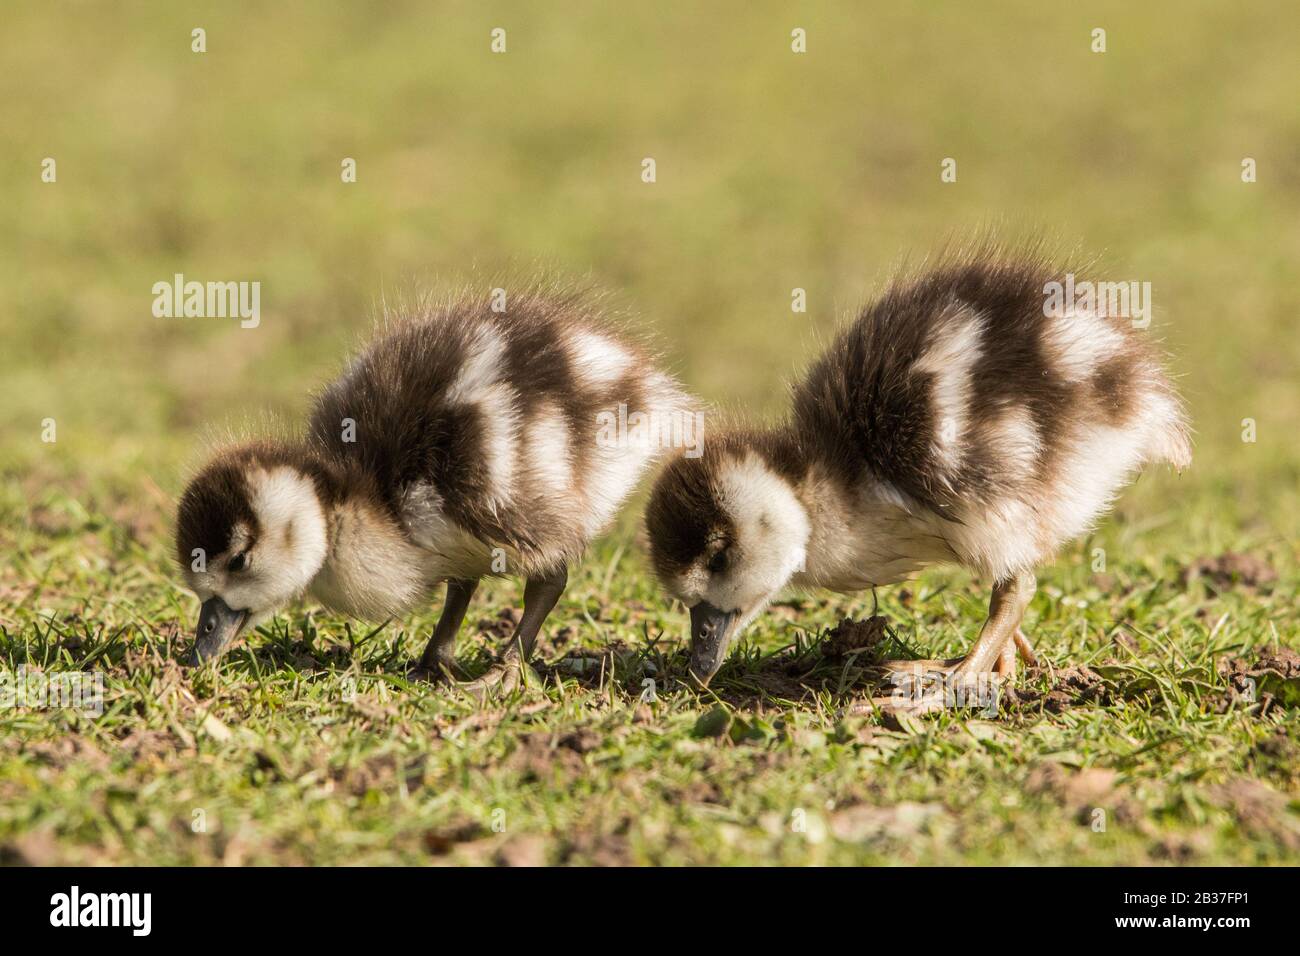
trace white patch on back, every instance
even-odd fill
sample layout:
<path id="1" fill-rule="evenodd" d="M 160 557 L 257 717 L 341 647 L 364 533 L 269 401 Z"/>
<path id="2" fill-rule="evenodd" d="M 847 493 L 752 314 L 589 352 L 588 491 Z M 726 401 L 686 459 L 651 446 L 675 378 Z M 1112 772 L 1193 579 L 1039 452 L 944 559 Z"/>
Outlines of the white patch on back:
<path id="1" fill-rule="evenodd" d="M 997 465 L 1005 475 L 1015 482 L 1022 482 L 1032 478 L 1036 471 L 1041 449 L 1041 441 L 1030 410 L 1024 406 L 1011 405 L 1007 407 L 988 425 L 985 441 Z"/>
<path id="2" fill-rule="evenodd" d="M 588 506 L 582 520 L 586 534 L 589 538 L 601 532 L 612 518 L 622 502 L 635 486 L 641 475 L 651 460 L 651 453 L 633 443 L 612 447 L 591 446 L 585 466 L 588 474 L 586 485 Z"/>
<path id="3" fill-rule="evenodd" d="M 476 403 L 485 432 L 483 450 L 489 475 L 490 486 L 487 490 L 491 501 L 495 504 L 509 503 L 514 496 L 515 469 L 519 427 L 519 421 L 515 391 L 503 383 L 498 383 L 481 392 Z"/>
<path id="4" fill-rule="evenodd" d="M 506 344 L 504 338 L 495 330 L 480 326 L 465 345 L 465 360 L 459 374 L 447 392 L 447 400 L 453 404 L 473 404 L 479 401 L 482 394 L 503 378 Z"/>
<path id="5" fill-rule="evenodd" d="M 573 479 L 572 454 L 568 424 L 560 409 L 553 404 L 548 403 L 539 410 L 528 426 L 525 445 L 531 479 L 538 487 L 532 490 L 561 494 L 571 492 Z"/>
<path id="6" fill-rule="evenodd" d="M 1061 316 L 1047 319 L 1043 328 L 1044 345 L 1055 370 L 1066 382 L 1077 382 L 1086 379 L 1102 364 L 1121 350 L 1124 345 L 1123 335 L 1104 318 L 1095 313 L 1070 310 Z"/>
<path id="7" fill-rule="evenodd" d="M 483 453 L 489 476 L 488 498 L 493 508 L 513 500 L 519 430 L 519 416 L 516 393 L 505 380 L 505 359 L 506 343 L 502 335 L 494 329 L 483 327 L 478 329 L 466 344 L 464 364 L 456 380 L 448 390 L 447 398 L 450 403 L 471 405 L 477 408 L 484 431 Z"/>
<path id="8" fill-rule="evenodd" d="M 972 370 L 980 355 L 980 346 L 984 322 L 977 316 L 962 308 L 958 313 L 939 325 L 938 338 L 912 367 L 914 372 L 932 376 L 931 398 L 934 409 L 934 432 L 932 450 L 941 471 L 953 476 L 961 465 L 972 390 Z"/>
<path id="9" fill-rule="evenodd" d="M 599 421 L 593 421 L 581 463 L 584 473 L 584 487 L 587 493 L 587 507 L 583 520 L 584 529 L 588 537 L 593 537 L 607 526 L 621 504 L 632 491 L 649 465 L 668 451 L 656 441 L 647 439 L 646 435 L 629 433 L 625 439 L 612 443 L 596 440 L 600 430 Z M 646 377 L 643 404 L 627 410 L 629 415 L 638 411 L 664 419 L 669 416 L 695 414 L 692 405 L 671 380 L 655 373 Z M 618 415 L 618 406 L 602 408 L 598 413 Z"/>
<path id="10" fill-rule="evenodd" d="M 584 386 L 592 390 L 604 388 L 616 382 L 627 370 L 631 362 L 631 357 L 621 346 L 604 336 L 585 330 L 574 334 L 571 343 L 571 356 L 575 371 Z"/>

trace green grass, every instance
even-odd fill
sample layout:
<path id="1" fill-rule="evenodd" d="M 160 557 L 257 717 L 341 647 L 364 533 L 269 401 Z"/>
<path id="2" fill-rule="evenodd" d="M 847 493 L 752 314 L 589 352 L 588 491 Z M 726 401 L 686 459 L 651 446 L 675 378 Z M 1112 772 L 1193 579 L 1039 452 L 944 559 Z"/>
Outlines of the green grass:
<path id="1" fill-rule="evenodd" d="M 693 5 L 400 3 L 328 13 L 315 4 L 92 7 L 28 2 L 6 10 L 0 104 L 0 670 L 104 671 L 106 712 L 0 709 L 0 862 L 177 863 L 193 862 L 1274 863 L 1300 860 L 1300 763 L 1295 681 L 1255 674 L 1272 706 L 1241 700 L 1241 671 L 1300 642 L 1295 596 L 1300 589 L 1299 231 L 1298 15 L 1290 4 L 994 5 Z M 547 626 L 537 687 L 485 708 L 405 678 L 438 609 L 375 629 L 296 606 L 213 669 L 187 673 L 174 662 L 197 612 L 169 563 L 173 502 L 208 433 L 266 414 L 296 421 L 386 292 L 540 265 L 595 278 L 660 338 L 669 363 L 705 397 L 759 417 L 780 411 L 781 383 L 900 259 L 988 225 L 1012 241 L 1038 231 L 1105 256 L 1106 276 L 1154 283 L 1156 321 L 1196 423 L 1196 462 L 1185 475 L 1145 474 L 1096 533 L 1043 570 L 1027 627 L 1049 671 L 1022 680 L 1020 707 L 889 725 L 860 709 L 871 685 L 858 663 L 824 655 L 818 642 L 841 617 L 871 614 L 872 595 L 797 597 L 765 615 L 704 697 L 677 685 L 686 619 L 655 588 L 634 531 L 637 509 L 590 554 Z M 988 594 L 962 573 L 938 570 L 878 598 L 905 647 L 926 657 L 961 653 L 978 629 Z M 152 318 L 150 285 L 179 271 L 195 279 L 260 279 L 262 325 Z M 516 581 L 501 581 L 479 593 L 461 639 L 461 659 L 484 665 L 491 623 L 520 597 Z M 1250 554 L 1277 579 L 1212 585 L 1184 569 L 1228 551 Z M 1033 698 L 1083 664 L 1106 682 L 1086 699 Z M 488 30 L 506 26 L 510 53 L 488 53 Z M 808 29 L 808 55 L 788 52 L 792 27 Z M 939 183 L 939 161 L 958 158 L 958 183 Z M 188 52 L 192 27 L 208 29 L 208 53 Z M 339 182 L 342 157 L 358 159 L 358 183 Z M 1108 53 L 1088 51 L 1094 26 L 1108 29 Z M 794 286 L 808 290 L 808 314 L 789 311 Z M 658 183 L 639 181 L 643 157 L 657 158 Z M 39 181 L 45 156 L 57 158 L 58 183 Z M 1240 182 L 1245 156 L 1258 160 L 1259 182 Z"/>

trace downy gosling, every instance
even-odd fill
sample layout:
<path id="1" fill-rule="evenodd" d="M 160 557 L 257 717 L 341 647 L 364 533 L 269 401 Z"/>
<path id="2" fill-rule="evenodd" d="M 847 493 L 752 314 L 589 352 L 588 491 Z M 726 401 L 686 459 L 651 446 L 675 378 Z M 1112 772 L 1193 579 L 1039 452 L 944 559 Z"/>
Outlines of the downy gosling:
<path id="1" fill-rule="evenodd" d="M 691 675 L 707 685 L 737 635 L 785 585 L 849 592 L 897 582 L 934 563 L 956 563 L 993 583 L 988 618 L 968 655 L 956 662 L 887 662 L 887 672 L 935 675 L 931 688 L 879 700 L 886 709 L 921 713 L 944 705 L 940 693 L 981 678 L 993 684 L 1014 673 L 1017 651 L 1033 660 L 1019 624 L 1036 587 L 1034 571 L 1063 545 L 1088 531 L 1140 465 L 1164 461 L 1182 470 L 1191 458 L 1188 421 L 1147 334 L 1101 305 L 1052 307 L 1048 292 L 1065 274 L 1042 261 L 986 251 L 955 258 L 919 278 L 897 281 L 841 334 L 793 390 L 793 407 L 785 423 L 772 429 L 712 431 L 701 457 L 673 459 L 655 483 L 645 517 L 652 562 L 664 588 L 691 609 Z"/>
<path id="2" fill-rule="evenodd" d="M 523 611 L 502 660 L 470 688 L 510 690 L 530 656 L 541 625 L 566 587 L 567 572 L 671 440 L 687 445 L 699 441 L 694 403 L 644 348 L 616 330 L 587 295 L 529 288 L 500 301 L 468 297 L 398 316 L 316 399 L 305 439 L 292 443 L 252 442 L 223 450 L 193 478 L 180 500 L 176 536 L 177 555 L 187 583 L 202 603 L 190 664 L 217 658 L 241 636 L 305 593 L 338 612 L 377 622 L 418 609 L 440 581 L 448 584 L 442 613 L 417 670 L 428 676 L 456 674 L 453 644 L 477 584 L 483 575 L 521 575 L 525 580 Z"/>

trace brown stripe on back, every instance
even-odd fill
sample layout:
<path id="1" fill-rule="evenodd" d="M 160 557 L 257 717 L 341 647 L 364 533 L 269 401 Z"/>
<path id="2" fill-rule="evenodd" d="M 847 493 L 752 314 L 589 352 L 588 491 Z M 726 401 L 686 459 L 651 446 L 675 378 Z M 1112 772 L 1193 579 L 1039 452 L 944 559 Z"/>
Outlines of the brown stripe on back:
<path id="1" fill-rule="evenodd" d="M 1063 426 L 1069 417 L 1074 389 L 1056 373 L 1044 341 L 1048 320 L 1044 313 L 1044 285 L 1057 274 L 1038 261 L 1000 263 L 982 268 L 968 266 L 954 291 L 978 310 L 986 323 L 979 358 L 972 370 L 972 398 L 969 415 L 974 435 L 993 425 L 1010 407 L 1024 407 L 1028 412 L 1040 445 L 1035 470 L 1040 477 L 1049 471 L 1058 452 Z M 1001 457 L 1004 451 L 987 443 L 971 442 L 967 447 L 967 458 L 961 479 L 962 491 L 977 500 L 1012 492 Z"/>
<path id="2" fill-rule="evenodd" d="M 1138 383 L 1140 359 L 1132 351 L 1121 351 L 1103 363 L 1094 371 L 1090 381 L 1092 397 L 1105 416 L 1107 424 L 1117 427 L 1130 420 L 1137 410 L 1138 398 L 1142 391 Z"/>

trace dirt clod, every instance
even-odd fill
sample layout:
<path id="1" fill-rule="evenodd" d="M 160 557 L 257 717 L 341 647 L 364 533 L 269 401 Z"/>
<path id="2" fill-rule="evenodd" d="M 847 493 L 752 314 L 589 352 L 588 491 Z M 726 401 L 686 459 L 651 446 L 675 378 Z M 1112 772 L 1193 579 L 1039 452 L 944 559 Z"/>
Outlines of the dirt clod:
<path id="1" fill-rule="evenodd" d="M 859 621 L 845 618 L 829 631 L 823 646 L 823 654 L 828 657 L 845 657 L 855 653 L 871 657 L 877 656 L 887 635 L 887 619 L 879 614 L 865 620 Z"/>
<path id="2" fill-rule="evenodd" d="M 580 744 L 579 739 L 563 744 L 554 740 L 549 732 L 539 731 L 521 736 L 515 749 L 506 760 L 506 767 L 518 770 L 524 782 L 555 782 L 557 777 L 561 780 L 568 780 L 582 773 L 584 769 L 584 762 L 580 752 L 573 744 Z M 567 736 L 577 738 L 581 731 Z"/>
<path id="3" fill-rule="evenodd" d="M 1214 557 L 1202 557 L 1195 560 L 1183 571 L 1182 578 L 1184 584 L 1197 579 L 1204 580 L 1215 592 L 1222 592 L 1238 586 L 1253 589 L 1276 582 L 1278 576 L 1276 570 L 1264 559 L 1254 555 L 1234 552 L 1227 552 Z"/>
<path id="4" fill-rule="evenodd" d="M 1267 713 L 1275 706 L 1290 708 L 1300 706 L 1300 654 L 1286 647 L 1261 653 L 1254 661 L 1239 656 L 1219 658 L 1216 662 L 1217 671 L 1232 690 L 1232 700 L 1224 701 L 1225 707 L 1234 702 L 1259 703 L 1259 715 Z"/>
<path id="5" fill-rule="evenodd" d="M 1151 854 L 1154 858 L 1181 864 L 1189 863 L 1206 850 L 1208 842 L 1203 834 L 1180 835 L 1168 834 L 1158 839 L 1151 849 Z"/>
<path id="6" fill-rule="evenodd" d="M 1086 665 L 1080 665 L 1051 672 L 1052 685 L 1046 692 L 1030 688 L 1015 689 L 1014 697 L 1007 695 L 1012 705 L 1022 709 L 1038 705 L 1050 713 L 1059 714 L 1078 706 L 1097 703 L 1104 704 L 1110 701 L 1110 692 L 1105 680 Z M 1038 668 L 1032 668 L 1026 673 L 1027 683 L 1032 683 L 1042 678 L 1047 672 Z"/>
<path id="7" fill-rule="evenodd" d="M 583 727 L 564 735 L 557 741 L 557 745 L 573 751 L 579 754 L 583 754 L 593 750 L 600 746 L 604 739 L 603 735 L 591 727 Z"/>
<path id="8" fill-rule="evenodd" d="M 1095 767 L 1072 771 L 1056 762 L 1045 762 L 1034 768 L 1026 779 L 1025 790 L 1028 794 L 1051 798 L 1073 813 L 1080 824 L 1092 824 L 1096 818 L 1096 811 L 1103 810 L 1121 822 L 1130 822 L 1141 817 L 1141 808 L 1135 803 L 1126 787 L 1120 784 L 1117 772 L 1109 768 Z"/>
<path id="9" fill-rule="evenodd" d="M 1210 798 L 1229 812 L 1244 829 L 1260 838 L 1271 840 L 1289 851 L 1300 850 L 1300 824 L 1287 811 L 1287 797 L 1263 783 L 1246 778 L 1236 778 L 1210 789 Z"/>
<path id="10" fill-rule="evenodd" d="M 1273 734 L 1257 742 L 1247 754 L 1247 764 L 1257 775 L 1276 778 L 1289 787 L 1300 781 L 1300 747 L 1284 727 L 1277 727 Z"/>

